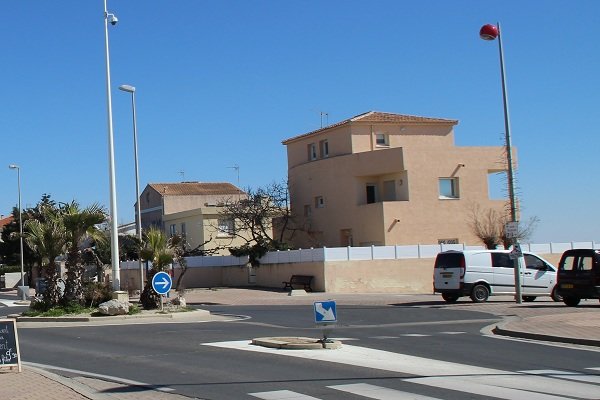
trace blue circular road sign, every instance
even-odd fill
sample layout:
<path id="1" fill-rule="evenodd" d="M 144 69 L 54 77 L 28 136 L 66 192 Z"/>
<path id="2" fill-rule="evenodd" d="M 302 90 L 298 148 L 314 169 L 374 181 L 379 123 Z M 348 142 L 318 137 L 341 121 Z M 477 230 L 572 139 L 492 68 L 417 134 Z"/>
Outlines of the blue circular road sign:
<path id="1" fill-rule="evenodd" d="M 161 295 L 166 294 L 169 292 L 172 286 L 172 280 L 169 274 L 165 272 L 158 272 L 153 276 L 152 281 L 152 287 L 155 292 Z"/>

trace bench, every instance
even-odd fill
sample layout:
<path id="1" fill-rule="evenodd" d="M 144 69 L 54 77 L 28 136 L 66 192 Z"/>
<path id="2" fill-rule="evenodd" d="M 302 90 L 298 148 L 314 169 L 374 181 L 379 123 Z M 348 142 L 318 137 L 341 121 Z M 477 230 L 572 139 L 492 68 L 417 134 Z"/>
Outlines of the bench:
<path id="1" fill-rule="evenodd" d="M 281 282 L 285 285 L 284 290 L 288 289 L 293 290 L 293 285 L 303 286 L 303 289 L 309 292 L 312 292 L 311 283 L 313 279 L 313 276 L 301 275 L 292 275 L 288 282 Z"/>

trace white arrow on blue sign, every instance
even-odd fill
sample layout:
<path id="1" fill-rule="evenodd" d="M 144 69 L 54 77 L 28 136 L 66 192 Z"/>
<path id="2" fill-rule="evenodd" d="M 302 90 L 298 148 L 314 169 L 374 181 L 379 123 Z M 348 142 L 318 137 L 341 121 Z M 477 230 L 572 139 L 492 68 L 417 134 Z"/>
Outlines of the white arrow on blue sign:
<path id="1" fill-rule="evenodd" d="M 315 322 L 318 323 L 327 323 L 336 322 L 337 320 L 336 305 L 335 301 L 322 301 L 320 302 L 314 302 Z"/>
<path id="2" fill-rule="evenodd" d="M 152 281 L 152 287 L 156 293 L 163 295 L 169 292 L 172 286 L 172 280 L 169 274 L 165 272 L 158 272 L 153 276 Z"/>

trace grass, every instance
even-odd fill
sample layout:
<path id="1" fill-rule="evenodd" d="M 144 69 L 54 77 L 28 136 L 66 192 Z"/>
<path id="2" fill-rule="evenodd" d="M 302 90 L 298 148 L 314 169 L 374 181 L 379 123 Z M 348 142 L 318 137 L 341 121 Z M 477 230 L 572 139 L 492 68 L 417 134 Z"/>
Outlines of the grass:
<path id="1" fill-rule="evenodd" d="M 81 314 L 91 314 L 96 310 L 93 308 L 89 308 L 81 306 L 76 304 L 72 304 L 72 305 L 56 307 L 51 308 L 45 311 L 39 310 L 30 309 L 22 313 L 24 316 L 35 317 L 54 317 L 69 316 Z"/>

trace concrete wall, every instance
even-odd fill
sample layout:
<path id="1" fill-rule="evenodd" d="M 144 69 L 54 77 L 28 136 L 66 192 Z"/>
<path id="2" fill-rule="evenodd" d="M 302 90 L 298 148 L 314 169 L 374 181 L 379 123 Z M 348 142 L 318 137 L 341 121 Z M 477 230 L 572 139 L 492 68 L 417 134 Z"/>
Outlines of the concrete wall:
<path id="1" fill-rule="evenodd" d="M 295 263 L 265 264 L 251 270 L 244 266 L 207 267 L 189 268 L 184 278 L 184 288 L 231 287 L 254 287 L 283 288 L 282 281 L 288 281 L 293 274 L 314 276 L 312 290 L 330 293 L 378 293 L 423 294 L 432 293 L 432 286 L 434 257 L 421 259 L 372 260 L 364 261 L 338 261 Z M 139 270 L 129 270 L 121 269 L 122 288 L 137 290 L 139 286 Z M 557 267 L 561 254 L 541 254 L 545 259 Z M 181 270 L 175 268 L 174 286 Z"/>

